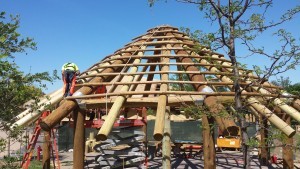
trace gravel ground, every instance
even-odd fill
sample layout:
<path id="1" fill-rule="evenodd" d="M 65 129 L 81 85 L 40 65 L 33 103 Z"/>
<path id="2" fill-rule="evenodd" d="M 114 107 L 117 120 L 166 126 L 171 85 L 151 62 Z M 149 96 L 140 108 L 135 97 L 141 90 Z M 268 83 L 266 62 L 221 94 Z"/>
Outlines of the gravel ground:
<path id="1" fill-rule="evenodd" d="M 243 162 L 242 158 L 242 154 L 241 152 L 231 151 L 225 151 L 221 152 L 217 152 L 217 168 L 220 169 L 224 168 L 225 169 L 233 169 L 242 168 Z M 181 169 L 196 169 L 203 168 L 204 161 L 203 161 L 202 157 L 198 156 L 194 157 L 196 158 L 172 158 L 172 168 Z M 61 159 L 61 169 L 72 169 L 73 167 L 73 153 L 71 152 L 62 152 L 64 153 L 60 153 Z M 269 166 L 260 166 L 258 159 L 256 155 L 253 155 L 251 161 L 251 168 L 256 169 L 277 169 L 282 168 L 282 164 L 280 164 L 281 160 L 278 160 L 279 164 L 273 164 Z M 149 160 L 148 164 L 148 168 L 154 169 L 158 169 L 162 168 L 161 157 L 156 157 L 152 160 Z M 295 168 L 300 168 L 300 163 L 295 163 Z"/>

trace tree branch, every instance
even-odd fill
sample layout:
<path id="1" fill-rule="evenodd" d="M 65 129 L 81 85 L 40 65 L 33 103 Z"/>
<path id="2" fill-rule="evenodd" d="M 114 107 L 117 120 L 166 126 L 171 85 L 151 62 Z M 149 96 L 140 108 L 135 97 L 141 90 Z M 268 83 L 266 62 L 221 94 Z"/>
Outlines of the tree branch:
<path id="1" fill-rule="evenodd" d="M 243 6 L 243 8 L 241 12 L 239 14 L 233 21 L 234 24 L 237 20 L 241 19 L 240 18 L 245 12 L 248 8 L 250 4 L 249 0 L 246 0 Z"/>
<path id="2" fill-rule="evenodd" d="M 220 27 L 222 39 L 223 44 L 227 47 L 229 48 L 229 46 L 227 42 L 226 43 L 225 33 L 224 24 L 223 26 L 222 19 L 221 20 L 222 16 L 220 13 L 221 13 L 218 8 L 219 7 L 216 7 L 215 3 L 211 0 L 209 0 L 211 5 L 212 5 L 217 14 L 218 18 L 218 22 Z"/>

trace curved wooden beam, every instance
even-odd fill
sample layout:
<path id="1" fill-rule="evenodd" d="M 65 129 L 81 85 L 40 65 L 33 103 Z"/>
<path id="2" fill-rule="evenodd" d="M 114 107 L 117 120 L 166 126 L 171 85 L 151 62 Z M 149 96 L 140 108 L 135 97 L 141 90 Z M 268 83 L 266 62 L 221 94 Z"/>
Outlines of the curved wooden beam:
<path id="1" fill-rule="evenodd" d="M 245 96 L 241 96 L 246 99 L 246 100 L 249 104 L 250 102 L 252 106 L 254 105 L 258 108 L 254 108 L 260 113 L 261 113 L 272 123 L 279 129 L 288 136 L 291 137 L 295 134 L 295 130 L 294 130 L 284 122 L 277 116 L 273 113 L 266 107 L 263 105 L 256 99 L 252 97 L 248 98 L 245 98 Z M 221 80 L 225 82 L 232 82 L 232 81 L 229 77 L 225 76 L 219 76 L 217 75 L 220 79 Z M 215 67 L 208 67 L 209 70 L 213 72 L 219 72 L 219 70 Z M 209 63 L 209 62 L 203 59 L 201 60 L 199 60 L 199 62 L 204 63 Z M 243 91 L 242 94 L 247 93 L 246 91 Z"/>
<path id="2" fill-rule="evenodd" d="M 116 119 L 119 114 L 120 110 L 122 107 L 126 99 L 127 98 L 123 95 L 124 96 L 118 96 L 115 101 L 111 108 L 105 121 L 101 128 L 96 136 L 96 139 L 99 140 L 106 140 L 113 127 L 113 125 Z M 126 82 L 130 82 L 133 81 L 134 77 L 135 76 L 125 76 L 124 78 Z M 124 92 L 129 90 L 130 86 L 131 85 L 125 85 L 121 88 L 120 92 Z M 130 72 L 132 73 L 137 72 L 138 68 L 136 65 L 135 67 L 131 67 Z M 135 59 L 133 63 L 140 63 L 141 61 L 141 59 Z M 139 51 L 138 55 L 142 55 L 141 51 L 140 53 Z"/>
<path id="3" fill-rule="evenodd" d="M 44 118 L 40 124 L 41 128 L 46 131 L 49 131 L 65 117 L 72 111 L 77 107 L 77 101 L 73 100 L 64 100 L 59 107 L 55 110 L 48 116 L 45 119 Z M 73 96 L 80 96 L 89 94 L 96 90 L 96 87 L 90 86 L 85 86 L 81 88 L 74 93 Z M 88 83 L 101 83 L 105 77 L 96 77 L 89 81 Z M 116 69 L 112 68 L 108 68 L 103 70 L 104 73 L 116 72 L 120 71 L 120 68 Z M 121 64 L 127 61 L 125 60 L 119 60 L 113 63 L 114 64 Z M 131 55 L 131 53 L 127 53 L 126 56 Z"/>
<path id="4" fill-rule="evenodd" d="M 291 137 L 295 135 L 296 131 L 292 128 L 280 118 L 279 117 L 275 115 L 275 113 L 271 111 L 264 106 L 260 104 L 259 103 L 255 98 L 251 97 L 252 98 L 247 99 L 248 104 L 255 108 L 255 110 L 264 116 L 273 124 L 286 135 L 289 137 Z"/>

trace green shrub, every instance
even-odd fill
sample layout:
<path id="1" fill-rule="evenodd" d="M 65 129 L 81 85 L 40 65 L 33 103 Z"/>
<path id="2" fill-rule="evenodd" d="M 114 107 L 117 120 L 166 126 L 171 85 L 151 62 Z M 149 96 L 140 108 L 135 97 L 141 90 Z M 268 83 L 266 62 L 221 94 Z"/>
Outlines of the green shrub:
<path id="1" fill-rule="evenodd" d="M 40 161 L 34 160 L 32 161 L 31 162 L 29 168 L 30 169 L 39 169 L 44 168 L 42 166 L 42 162 Z"/>

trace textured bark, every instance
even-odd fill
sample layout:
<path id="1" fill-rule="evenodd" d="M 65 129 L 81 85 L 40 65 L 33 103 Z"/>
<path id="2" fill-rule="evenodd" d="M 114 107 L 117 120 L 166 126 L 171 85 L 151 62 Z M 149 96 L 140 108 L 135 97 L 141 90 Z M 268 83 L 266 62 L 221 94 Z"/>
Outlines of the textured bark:
<path id="1" fill-rule="evenodd" d="M 50 147 L 51 143 L 50 136 L 50 132 L 48 131 L 44 131 L 44 141 L 42 150 L 43 158 L 42 162 L 43 168 L 44 169 L 50 169 Z"/>
<path id="2" fill-rule="evenodd" d="M 11 142 L 10 131 L 7 132 L 8 137 L 7 144 L 7 157 L 10 157 L 10 146 Z"/>
<path id="3" fill-rule="evenodd" d="M 233 120 L 229 119 L 225 118 L 227 117 L 222 117 L 218 114 L 220 113 L 224 113 L 225 107 L 221 104 L 217 102 L 217 98 L 214 96 L 210 96 L 206 98 L 205 97 L 204 104 L 209 108 L 209 112 L 212 113 L 213 117 L 218 125 L 222 133 L 222 135 L 227 136 L 237 136 L 239 131 L 238 127 L 236 125 Z M 225 113 L 224 116 L 227 116 Z"/>
<path id="4" fill-rule="evenodd" d="M 268 127 L 267 120 L 264 116 L 260 115 L 259 119 L 260 131 L 260 148 L 261 146 L 259 155 L 260 163 L 263 166 L 267 166 L 268 164 L 268 159 L 270 159 L 269 150 L 267 142 L 268 134 Z"/>
<path id="5" fill-rule="evenodd" d="M 293 155 L 293 137 L 289 137 L 285 135 L 284 136 L 282 144 L 286 146 L 283 146 L 282 148 L 282 152 L 283 164 L 283 168 L 286 169 L 292 169 L 294 168 Z M 279 115 L 282 119 L 283 120 L 288 124 L 286 125 L 291 125 L 291 117 L 278 107 L 275 107 L 274 110 L 275 113 Z"/>
<path id="6" fill-rule="evenodd" d="M 210 117 L 210 119 L 205 115 L 203 115 L 202 118 L 202 125 L 203 129 L 202 131 L 203 143 L 204 161 L 204 169 L 212 169 L 216 168 L 215 155 L 216 157 L 215 148 L 215 143 L 212 130 L 211 131 L 210 124 L 213 124 L 213 121 Z"/>
<path id="7" fill-rule="evenodd" d="M 294 156 L 293 149 L 293 138 L 294 137 L 290 138 L 286 136 L 283 137 L 285 137 L 284 140 L 285 140 L 284 144 L 287 145 L 282 148 L 283 152 L 282 150 L 283 164 L 283 169 L 292 169 L 294 168 L 294 164 L 293 157 Z M 291 123 L 291 117 L 287 115 L 285 115 L 287 116 L 282 118 L 286 121 L 286 123 L 290 125 Z"/>
<path id="8" fill-rule="evenodd" d="M 84 125 L 85 117 L 85 111 L 81 110 L 78 108 L 74 110 L 74 136 L 73 140 L 74 145 L 73 154 L 73 168 L 75 169 L 79 169 L 84 168 L 84 162 L 85 136 L 85 129 Z"/>
<path id="9" fill-rule="evenodd" d="M 166 107 L 165 120 L 164 133 L 162 147 L 163 169 L 171 169 L 171 133 L 170 118 L 169 120 L 170 114 L 170 107 L 168 106 Z"/>
<path id="10" fill-rule="evenodd" d="M 158 99 L 157 110 L 154 129 L 153 136 L 155 140 L 159 141 L 163 139 L 164 129 L 164 127 L 166 108 L 168 96 L 165 94 L 161 94 Z M 160 87 L 160 91 L 163 92 L 164 92 L 168 91 L 168 87 L 169 88 L 167 83 L 162 83 Z M 163 74 L 161 74 L 161 80 L 169 80 L 169 74 L 165 73 Z M 171 60 L 167 57 L 162 57 L 161 59 L 161 63 L 169 63 L 170 61 Z M 164 65 L 161 67 L 161 71 L 169 71 L 169 67 L 168 65 Z M 171 51 L 167 50 L 162 53 L 163 54 L 169 55 Z M 171 47 L 169 44 L 165 46 L 162 47 L 167 49 Z"/>

